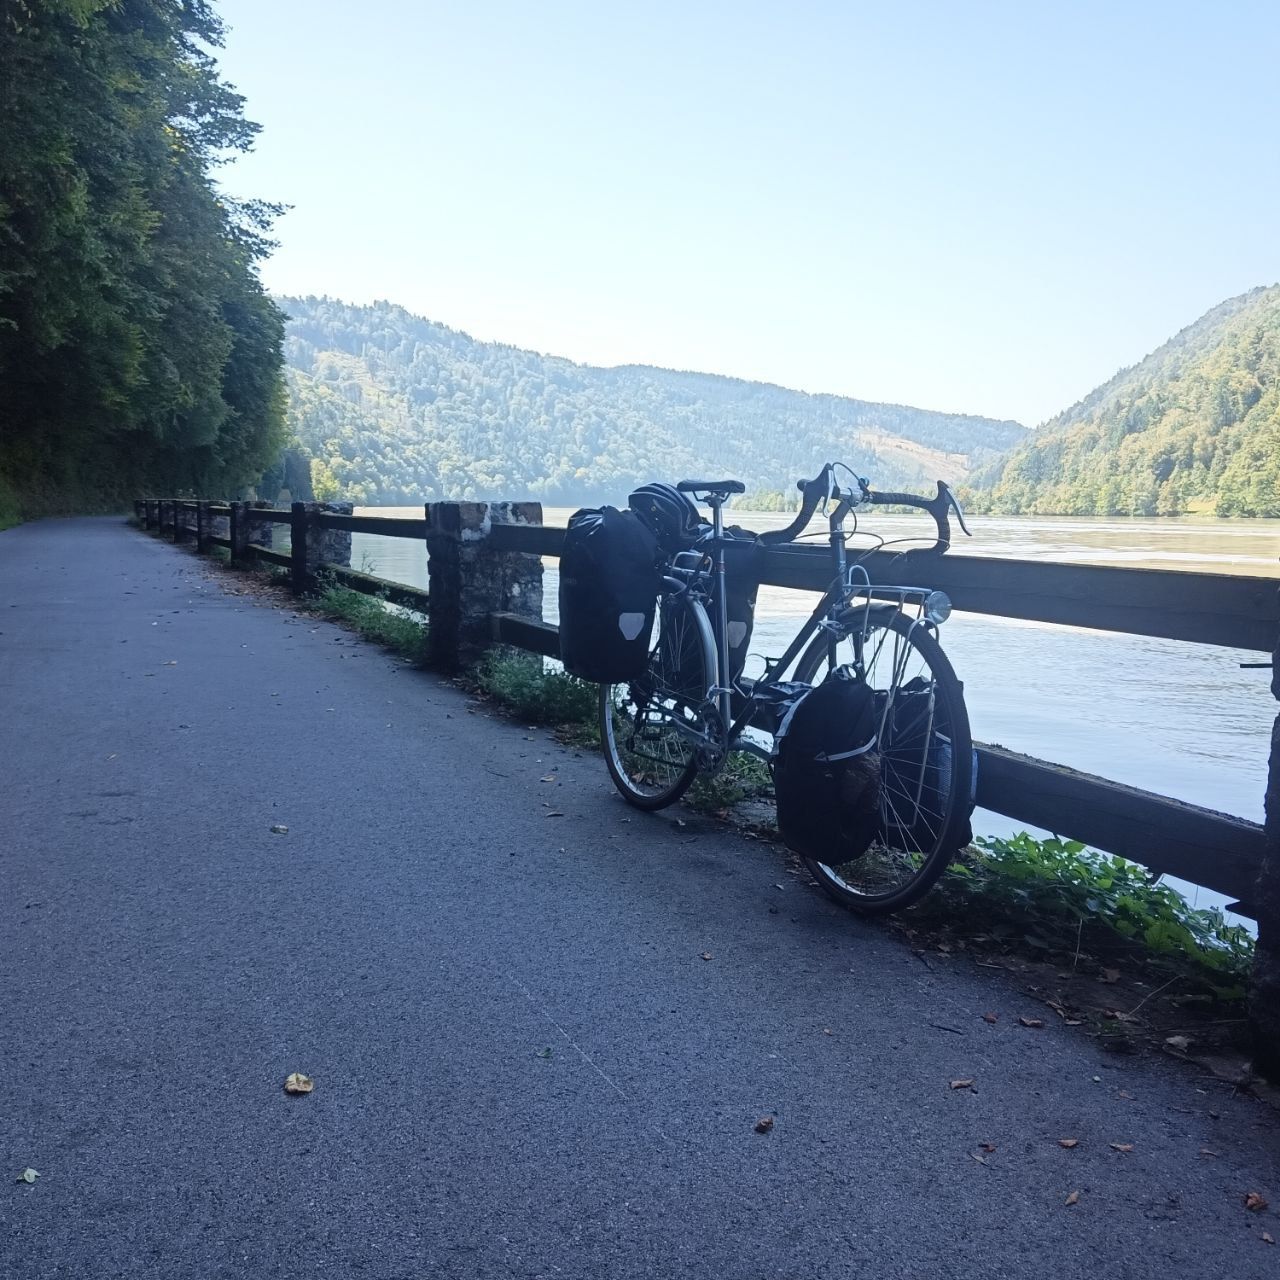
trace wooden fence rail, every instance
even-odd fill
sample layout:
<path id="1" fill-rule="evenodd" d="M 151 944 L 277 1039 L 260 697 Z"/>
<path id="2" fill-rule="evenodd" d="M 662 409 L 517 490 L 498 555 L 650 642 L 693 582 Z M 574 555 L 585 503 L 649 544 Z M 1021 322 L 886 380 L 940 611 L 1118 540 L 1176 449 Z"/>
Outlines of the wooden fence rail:
<path id="1" fill-rule="evenodd" d="M 565 530 L 542 526 L 538 504 L 437 503 L 426 506 L 423 519 L 357 516 L 298 502 L 286 509 L 151 498 L 136 504 L 139 523 L 183 541 L 193 512 L 200 544 L 229 547 L 234 562 L 260 561 L 288 569 L 294 590 L 308 591 L 322 565 L 346 587 L 428 614 L 433 659 L 444 668 L 459 666 L 488 644 L 501 643 L 553 658 L 560 656 L 558 628 L 542 621 L 541 558 L 560 555 Z M 961 611 L 1274 653 L 1280 636 L 1280 581 L 1270 578 L 1075 565 L 973 556 L 875 552 L 864 560 L 874 581 L 942 588 Z M 1261 825 L 987 744 L 978 744 L 978 805 L 1227 894 L 1241 913 L 1251 914 L 1254 888 L 1267 846 Z M 428 592 L 354 570 L 322 545 L 329 536 L 347 537 L 354 531 L 423 541 L 431 576 Z M 823 547 L 771 547 L 763 557 L 762 583 L 804 591 L 825 590 L 831 564 Z M 288 524 L 292 547 L 287 554 L 248 540 L 254 528 Z M 224 538 L 207 531 L 212 517 L 228 520 L 231 534 Z"/>

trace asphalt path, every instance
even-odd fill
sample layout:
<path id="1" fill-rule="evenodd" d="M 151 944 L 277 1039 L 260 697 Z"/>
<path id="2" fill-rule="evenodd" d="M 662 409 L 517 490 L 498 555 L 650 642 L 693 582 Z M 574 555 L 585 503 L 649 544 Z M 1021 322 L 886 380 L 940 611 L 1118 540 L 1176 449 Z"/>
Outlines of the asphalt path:
<path id="1" fill-rule="evenodd" d="M 786 871 L 778 852 L 680 812 L 646 817 L 615 796 L 601 761 L 479 708 L 462 692 L 333 627 L 248 591 L 242 579 L 110 519 L 43 521 L 0 534 L 0 1277 L 26 1278 L 667 1277 L 1265 1277 L 1279 1276 L 1280 1149 L 1275 1112 L 1180 1064 L 1108 1055 L 1071 1028 L 1024 1029 L 1016 1019 L 1046 1012 L 1005 978 L 958 959 L 924 962 L 887 930 L 846 915 Z M 281 1084 L 295 1070 L 315 1079 L 311 1095 L 288 1097 Z M 1250 1190 L 1274 1207 L 1247 1211 Z"/>

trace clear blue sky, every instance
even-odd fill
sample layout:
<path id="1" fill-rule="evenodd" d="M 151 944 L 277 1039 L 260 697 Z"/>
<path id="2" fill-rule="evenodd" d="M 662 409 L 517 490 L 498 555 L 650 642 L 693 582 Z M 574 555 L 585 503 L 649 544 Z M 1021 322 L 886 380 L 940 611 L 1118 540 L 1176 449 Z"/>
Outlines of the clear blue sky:
<path id="1" fill-rule="evenodd" d="M 229 33 L 220 64 L 264 129 L 255 153 L 222 172 L 229 190 L 292 203 L 263 278 L 274 291 L 390 301 L 473 334 L 593 363 L 642 362 L 738 375 L 794 387 L 1039 422 L 1144 355 L 1219 300 L 1280 278 L 1280 8 L 1272 1 L 1069 3 L 901 0 L 897 3 L 528 3 L 413 0 L 220 0 Z"/>

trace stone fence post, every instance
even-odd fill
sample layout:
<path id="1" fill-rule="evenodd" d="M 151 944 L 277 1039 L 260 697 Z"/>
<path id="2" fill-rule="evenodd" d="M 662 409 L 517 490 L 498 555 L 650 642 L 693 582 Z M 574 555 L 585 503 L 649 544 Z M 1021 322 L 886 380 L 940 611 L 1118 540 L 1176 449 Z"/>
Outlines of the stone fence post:
<path id="1" fill-rule="evenodd" d="M 542 506 L 536 502 L 441 502 L 426 505 L 429 585 L 428 601 L 429 637 L 432 665 L 452 671 L 472 664 L 491 644 L 490 614 L 506 612 L 541 621 L 543 600 L 543 573 L 541 557 L 535 554 L 496 550 L 490 538 L 495 525 L 542 525 Z"/>
<path id="2" fill-rule="evenodd" d="M 274 522 L 253 520 L 254 509 L 273 509 L 273 504 L 266 501 L 254 501 L 242 504 L 247 521 L 247 540 L 250 544 L 270 549 L 274 546 Z"/>
<path id="3" fill-rule="evenodd" d="M 1254 897 L 1258 927 L 1253 976 L 1250 992 L 1250 1014 L 1254 1045 L 1254 1069 L 1274 1083 L 1280 1083 L 1280 718 L 1279 714 L 1273 722 L 1265 806 L 1264 829 L 1265 852 Z M 1279 638 L 1273 656 L 1271 693 L 1280 702 L 1280 642 Z"/>

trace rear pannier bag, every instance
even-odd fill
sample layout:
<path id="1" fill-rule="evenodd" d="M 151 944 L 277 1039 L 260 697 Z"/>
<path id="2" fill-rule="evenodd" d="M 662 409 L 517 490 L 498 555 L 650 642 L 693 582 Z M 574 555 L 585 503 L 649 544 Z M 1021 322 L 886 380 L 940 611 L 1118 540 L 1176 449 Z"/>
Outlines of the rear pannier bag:
<path id="1" fill-rule="evenodd" d="M 587 681 L 612 683 L 637 679 L 646 669 L 656 604 L 661 584 L 661 554 L 655 537 L 632 512 L 609 507 L 579 510 L 570 518 L 560 558 L 559 600 L 561 657 L 566 671 Z"/>
<path id="2" fill-rule="evenodd" d="M 881 746 L 883 783 L 890 803 L 886 804 L 885 836 L 890 845 L 918 852 L 928 852 L 936 845 L 948 816 L 944 811 L 952 788 L 952 745 L 948 736 L 940 731 L 936 718 L 936 707 L 929 682 L 919 675 L 898 688 L 883 729 Z M 971 794 L 966 813 L 958 816 L 952 844 L 959 848 L 972 842 L 972 833 L 968 820 L 974 806 Z M 877 721 L 883 713 L 886 692 L 876 693 Z M 976 788 L 976 758 L 970 781 Z"/>
<path id="3" fill-rule="evenodd" d="M 876 733 L 878 722 L 874 693 L 851 667 L 841 667 L 797 699 L 784 716 L 775 741 L 773 769 L 779 831 L 790 849 L 836 867 L 863 855 L 876 837 L 880 824 L 880 763 Z"/>

